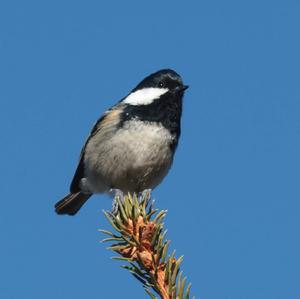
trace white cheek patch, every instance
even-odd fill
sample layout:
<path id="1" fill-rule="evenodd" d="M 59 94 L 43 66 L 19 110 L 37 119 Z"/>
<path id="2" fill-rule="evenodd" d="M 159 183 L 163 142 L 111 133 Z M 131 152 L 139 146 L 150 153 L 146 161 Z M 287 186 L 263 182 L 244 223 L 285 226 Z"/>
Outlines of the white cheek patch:
<path id="1" fill-rule="evenodd" d="M 152 103 L 153 101 L 169 91 L 169 89 L 165 88 L 145 88 L 138 90 L 128 95 L 122 102 L 128 104 L 133 105 L 147 105 Z"/>

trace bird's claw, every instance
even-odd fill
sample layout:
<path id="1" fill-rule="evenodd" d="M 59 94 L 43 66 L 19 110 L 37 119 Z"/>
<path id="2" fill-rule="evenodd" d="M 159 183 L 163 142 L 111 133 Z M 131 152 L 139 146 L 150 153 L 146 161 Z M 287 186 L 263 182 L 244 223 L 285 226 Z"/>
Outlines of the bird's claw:
<path id="1" fill-rule="evenodd" d="M 119 189 L 110 189 L 109 193 L 114 197 L 112 204 L 112 214 L 116 215 L 118 210 L 118 203 L 116 199 L 117 198 L 119 198 L 123 203 L 124 199 L 124 193 Z"/>

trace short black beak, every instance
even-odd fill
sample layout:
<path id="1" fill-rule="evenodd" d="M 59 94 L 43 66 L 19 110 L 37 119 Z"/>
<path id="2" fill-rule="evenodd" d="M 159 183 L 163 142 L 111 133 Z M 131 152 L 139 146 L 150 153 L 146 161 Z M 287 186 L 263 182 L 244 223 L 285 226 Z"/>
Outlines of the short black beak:
<path id="1" fill-rule="evenodd" d="M 184 85 L 176 87 L 175 91 L 178 92 L 182 92 L 186 90 L 186 88 L 187 90 L 189 86 L 187 85 Z"/>

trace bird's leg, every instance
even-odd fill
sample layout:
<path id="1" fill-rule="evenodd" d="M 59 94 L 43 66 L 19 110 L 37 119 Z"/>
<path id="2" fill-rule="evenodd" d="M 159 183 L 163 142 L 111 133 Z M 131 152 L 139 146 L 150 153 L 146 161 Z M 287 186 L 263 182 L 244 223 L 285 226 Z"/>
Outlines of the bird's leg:
<path id="1" fill-rule="evenodd" d="M 116 200 L 114 199 L 118 198 L 123 202 L 124 200 L 124 193 L 119 189 L 110 189 L 109 194 L 114 198 L 112 205 L 112 213 L 115 215 L 117 213 L 118 209 L 118 204 Z M 149 202 L 151 198 L 151 195 L 152 189 L 146 189 L 139 193 L 138 194 L 138 199 L 139 203 L 144 202 L 142 201 L 147 200 L 147 202 Z"/>
<path id="2" fill-rule="evenodd" d="M 138 194 L 138 201 L 141 202 L 146 199 L 149 200 L 150 200 L 151 196 L 152 189 L 146 189 L 144 190 Z"/>
<path id="3" fill-rule="evenodd" d="M 123 203 L 124 199 L 124 193 L 119 189 L 110 189 L 109 194 L 114 197 L 112 204 L 112 213 L 115 215 L 117 213 L 118 209 L 118 204 L 116 200 L 114 200 L 118 197 Z"/>

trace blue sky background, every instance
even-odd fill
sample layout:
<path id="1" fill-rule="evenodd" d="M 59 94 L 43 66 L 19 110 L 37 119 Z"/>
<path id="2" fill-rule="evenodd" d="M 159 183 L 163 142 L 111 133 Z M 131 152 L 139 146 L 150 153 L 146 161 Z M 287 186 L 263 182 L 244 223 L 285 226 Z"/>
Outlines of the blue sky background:
<path id="1" fill-rule="evenodd" d="M 1 235 L 0 258 L 0 298 L 7 299 L 147 298 L 142 288 L 117 262 L 109 260 L 112 253 L 105 250 L 98 228 L 110 228 L 100 211 L 111 207 L 107 196 L 95 196 L 76 217 L 58 217 L 53 210 L 53 204 L 67 192 L 74 172 L 81 147 L 93 124 L 104 111 L 119 100 L 145 76 L 161 68 L 170 67 L 178 71 L 190 87 L 185 97 L 182 136 L 171 173 L 154 193 L 158 209 L 169 209 L 166 223 L 173 248 L 185 256 L 182 269 L 193 284 L 192 293 L 203 299 L 300 299 L 299 181 L 300 123 L 300 78 L 299 1 L 147 1 L 0 1 L 0 73 L 1 195 L 0 224 Z"/>

